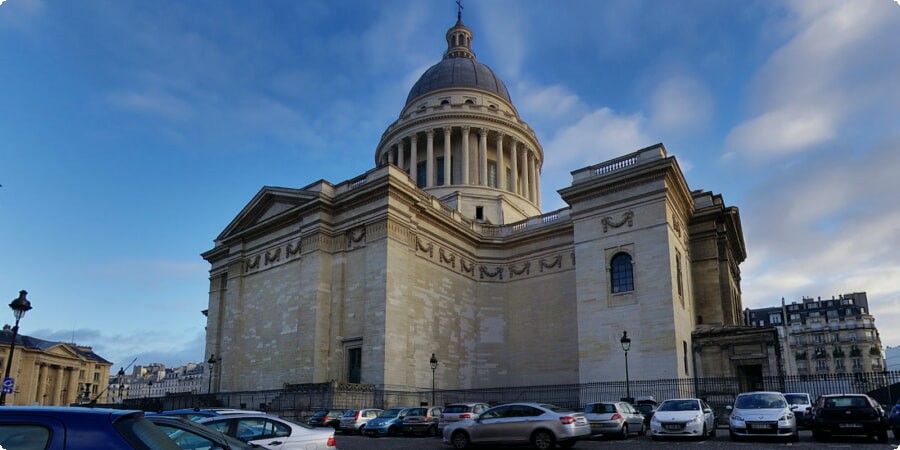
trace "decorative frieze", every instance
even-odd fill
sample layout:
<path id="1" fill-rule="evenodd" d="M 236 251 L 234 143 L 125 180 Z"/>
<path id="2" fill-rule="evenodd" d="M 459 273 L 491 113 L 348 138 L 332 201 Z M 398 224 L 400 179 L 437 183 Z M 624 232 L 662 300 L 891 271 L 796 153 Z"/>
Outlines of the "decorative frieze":
<path id="1" fill-rule="evenodd" d="M 433 258 L 433 247 L 434 247 L 433 243 L 428 243 L 427 246 L 423 244 L 421 240 L 420 240 L 417 235 L 416 240 L 416 246 L 418 251 L 421 251 L 429 254 L 429 258 Z"/>
<path id="2" fill-rule="evenodd" d="M 539 269 L 541 273 L 546 269 L 557 268 L 561 268 L 561 262 L 562 260 L 561 255 L 556 255 L 555 257 L 550 259 L 542 258 L 539 261 Z"/>
<path id="3" fill-rule="evenodd" d="M 503 280 L 503 267 L 495 267 L 495 270 L 493 271 L 488 270 L 487 267 L 482 265 L 480 268 L 480 279 L 484 279 L 485 276 L 488 276 L 490 278 L 499 277 L 499 280 Z"/>
<path id="4" fill-rule="evenodd" d="M 446 263 L 450 264 L 451 267 L 455 269 L 456 265 L 455 263 L 456 259 L 455 255 L 451 253 L 449 257 L 445 256 L 445 253 L 443 248 L 439 248 L 439 259 L 442 264 Z"/>
<path id="5" fill-rule="evenodd" d="M 619 228 L 627 224 L 629 228 L 633 226 L 633 219 L 634 215 L 633 211 L 628 211 L 624 212 L 620 220 L 616 221 L 611 217 L 609 216 L 604 217 L 601 221 L 603 228 L 604 233 L 608 232 L 608 227 Z"/>
<path id="6" fill-rule="evenodd" d="M 515 264 L 509 266 L 510 278 L 511 279 L 516 275 L 529 275 L 530 273 L 531 262 L 525 262 L 521 269 L 516 269 Z"/>

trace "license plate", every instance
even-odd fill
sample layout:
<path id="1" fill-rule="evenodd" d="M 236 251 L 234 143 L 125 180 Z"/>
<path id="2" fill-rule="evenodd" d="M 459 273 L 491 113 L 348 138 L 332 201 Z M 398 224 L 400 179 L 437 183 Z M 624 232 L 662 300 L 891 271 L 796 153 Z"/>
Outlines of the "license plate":
<path id="1" fill-rule="evenodd" d="M 665 425 L 665 429 L 670 430 L 681 430 L 683 426 L 672 424 L 668 425 Z"/>
<path id="2" fill-rule="evenodd" d="M 770 429 L 771 427 L 770 425 L 766 424 L 750 424 L 750 428 L 755 429 Z"/>
<path id="3" fill-rule="evenodd" d="M 591 423 L 591 428 L 602 428 L 603 425 L 598 423 Z"/>
<path id="4" fill-rule="evenodd" d="M 852 423 L 841 423 L 840 425 L 839 423 L 839 428 L 861 428 L 863 427 L 862 424 Z"/>

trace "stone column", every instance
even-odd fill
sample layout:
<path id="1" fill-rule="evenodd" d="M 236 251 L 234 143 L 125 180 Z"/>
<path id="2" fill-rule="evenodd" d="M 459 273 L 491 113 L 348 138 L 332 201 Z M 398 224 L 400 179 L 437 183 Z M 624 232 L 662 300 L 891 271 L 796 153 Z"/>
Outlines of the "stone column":
<path id="1" fill-rule="evenodd" d="M 470 126 L 461 126 L 462 137 L 461 146 L 462 160 L 462 184 L 467 186 L 470 182 L 470 162 L 469 139 Z"/>
<path id="2" fill-rule="evenodd" d="M 504 132 L 498 132 L 497 137 L 496 143 L 497 161 L 497 183 L 498 183 L 497 187 L 502 190 L 506 190 L 505 175 L 505 168 L 503 150 L 503 146 Z"/>
<path id="3" fill-rule="evenodd" d="M 46 392 L 47 379 L 47 364 L 41 363 L 38 368 L 36 396 L 35 400 L 39 405 L 46 406 L 46 404 L 44 401 L 44 396 Z"/>
<path id="4" fill-rule="evenodd" d="M 541 170 L 540 165 L 536 159 L 535 164 L 535 182 L 536 190 L 535 188 L 536 196 L 536 200 L 535 202 L 539 210 L 541 207 L 541 179 L 540 172 Z"/>
<path id="5" fill-rule="evenodd" d="M 522 152 L 522 186 L 521 195 L 527 199 L 529 198 L 529 194 L 530 190 L 529 185 L 528 157 L 528 149 L 523 147 Z"/>
<path id="6" fill-rule="evenodd" d="M 74 367 L 70 369 L 70 376 L 68 382 L 68 390 L 66 394 L 66 404 L 74 403 L 77 398 L 78 374 L 78 369 Z"/>
<path id="7" fill-rule="evenodd" d="M 417 134 L 413 134 L 410 139 L 411 139 L 411 147 L 410 166 L 409 173 L 413 183 L 417 185 L 417 176 L 418 172 L 417 167 L 418 163 L 417 144 L 418 139 Z"/>
<path id="8" fill-rule="evenodd" d="M 51 399 L 52 405 L 60 405 L 61 398 L 64 380 L 64 367 L 60 366 L 56 366 L 56 378 L 51 391 Z"/>
<path id="9" fill-rule="evenodd" d="M 487 186 L 488 182 L 487 177 L 487 138 L 488 130 L 482 127 L 479 131 L 479 140 L 480 162 L 480 180 L 479 184 L 483 186 Z"/>
<path id="10" fill-rule="evenodd" d="M 448 126 L 443 127 L 444 135 L 444 165 L 443 169 L 444 173 L 444 185 L 448 186 L 452 184 L 451 175 L 451 137 L 452 127 Z"/>
<path id="11" fill-rule="evenodd" d="M 434 136 L 434 130 L 429 128 L 426 132 L 427 141 L 426 142 L 426 187 L 432 187 L 435 185 L 434 168 L 434 150 L 433 146 Z"/>
<path id="12" fill-rule="evenodd" d="M 394 162 L 393 149 L 389 147 L 387 153 L 387 159 L 389 164 L 394 164 Z"/>
<path id="13" fill-rule="evenodd" d="M 512 192 L 517 194 L 519 193 L 518 186 L 518 158 L 517 139 L 516 137 L 512 137 L 510 152 L 511 156 L 511 182 Z"/>
<path id="14" fill-rule="evenodd" d="M 403 139 L 401 138 L 397 145 L 398 157 L 398 168 L 399 166 L 402 170 L 403 169 L 404 163 L 404 152 L 405 152 Z"/>
<path id="15" fill-rule="evenodd" d="M 534 156 L 532 152 L 528 152 L 527 166 L 529 173 L 529 187 L 528 194 L 529 200 L 536 203 L 535 188 L 535 160 Z"/>

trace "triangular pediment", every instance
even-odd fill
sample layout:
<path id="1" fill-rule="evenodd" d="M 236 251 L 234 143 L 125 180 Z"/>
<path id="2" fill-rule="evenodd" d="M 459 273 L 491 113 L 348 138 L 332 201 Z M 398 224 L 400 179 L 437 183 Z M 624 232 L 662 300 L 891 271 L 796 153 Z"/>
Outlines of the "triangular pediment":
<path id="1" fill-rule="evenodd" d="M 216 239 L 222 240 L 263 223 L 281 215 L 287 211 L 301 205 L 305 204 L 318 198 L 318 193 L 306 190 L 265 186 L 261 189 L 232 221 Z"/>
<path id="2" fill-rule="evenodd" d="M 64 343 L 58 343 L 44 350 L 44 352 L 50 355 L 66 357 L 67 358 L 80 358 L 80 355 L 76 352 L 68 345 Z"/>

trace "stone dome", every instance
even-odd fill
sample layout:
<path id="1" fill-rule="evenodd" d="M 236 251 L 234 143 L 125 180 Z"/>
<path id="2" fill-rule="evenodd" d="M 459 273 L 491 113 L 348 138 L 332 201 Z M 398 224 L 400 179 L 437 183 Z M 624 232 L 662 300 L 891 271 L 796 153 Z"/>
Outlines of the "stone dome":
<path id="1" fill-rule="evenodd" d="M 487 66 L 472 58 L 456 58 L 445 59 L 426 70 L 410 91 L 406 103 L 407 105 L 419 96 L 439 89 L 455 87 L 466 87 L 484 90 L 499 96 L 508 102 L 512 103 L 507 88 L 500 78 Z"/>
<path id="2" fill-rule="evenodd" d="M 446 38 L 448 46 L 442 61 L 429 68 L 414 85 L 410 91 L 406 102 L 407 106 L 416 98 L 428 93 L 445 88 L 472 88 L 486 91 L 495 94 L 508 102 L 512 103 L 506 86 L 489 67 L 477 61 L 471 49 L 472 33 L 462 22 L 460 13 L 457 23 L 447 31 Z"/>

